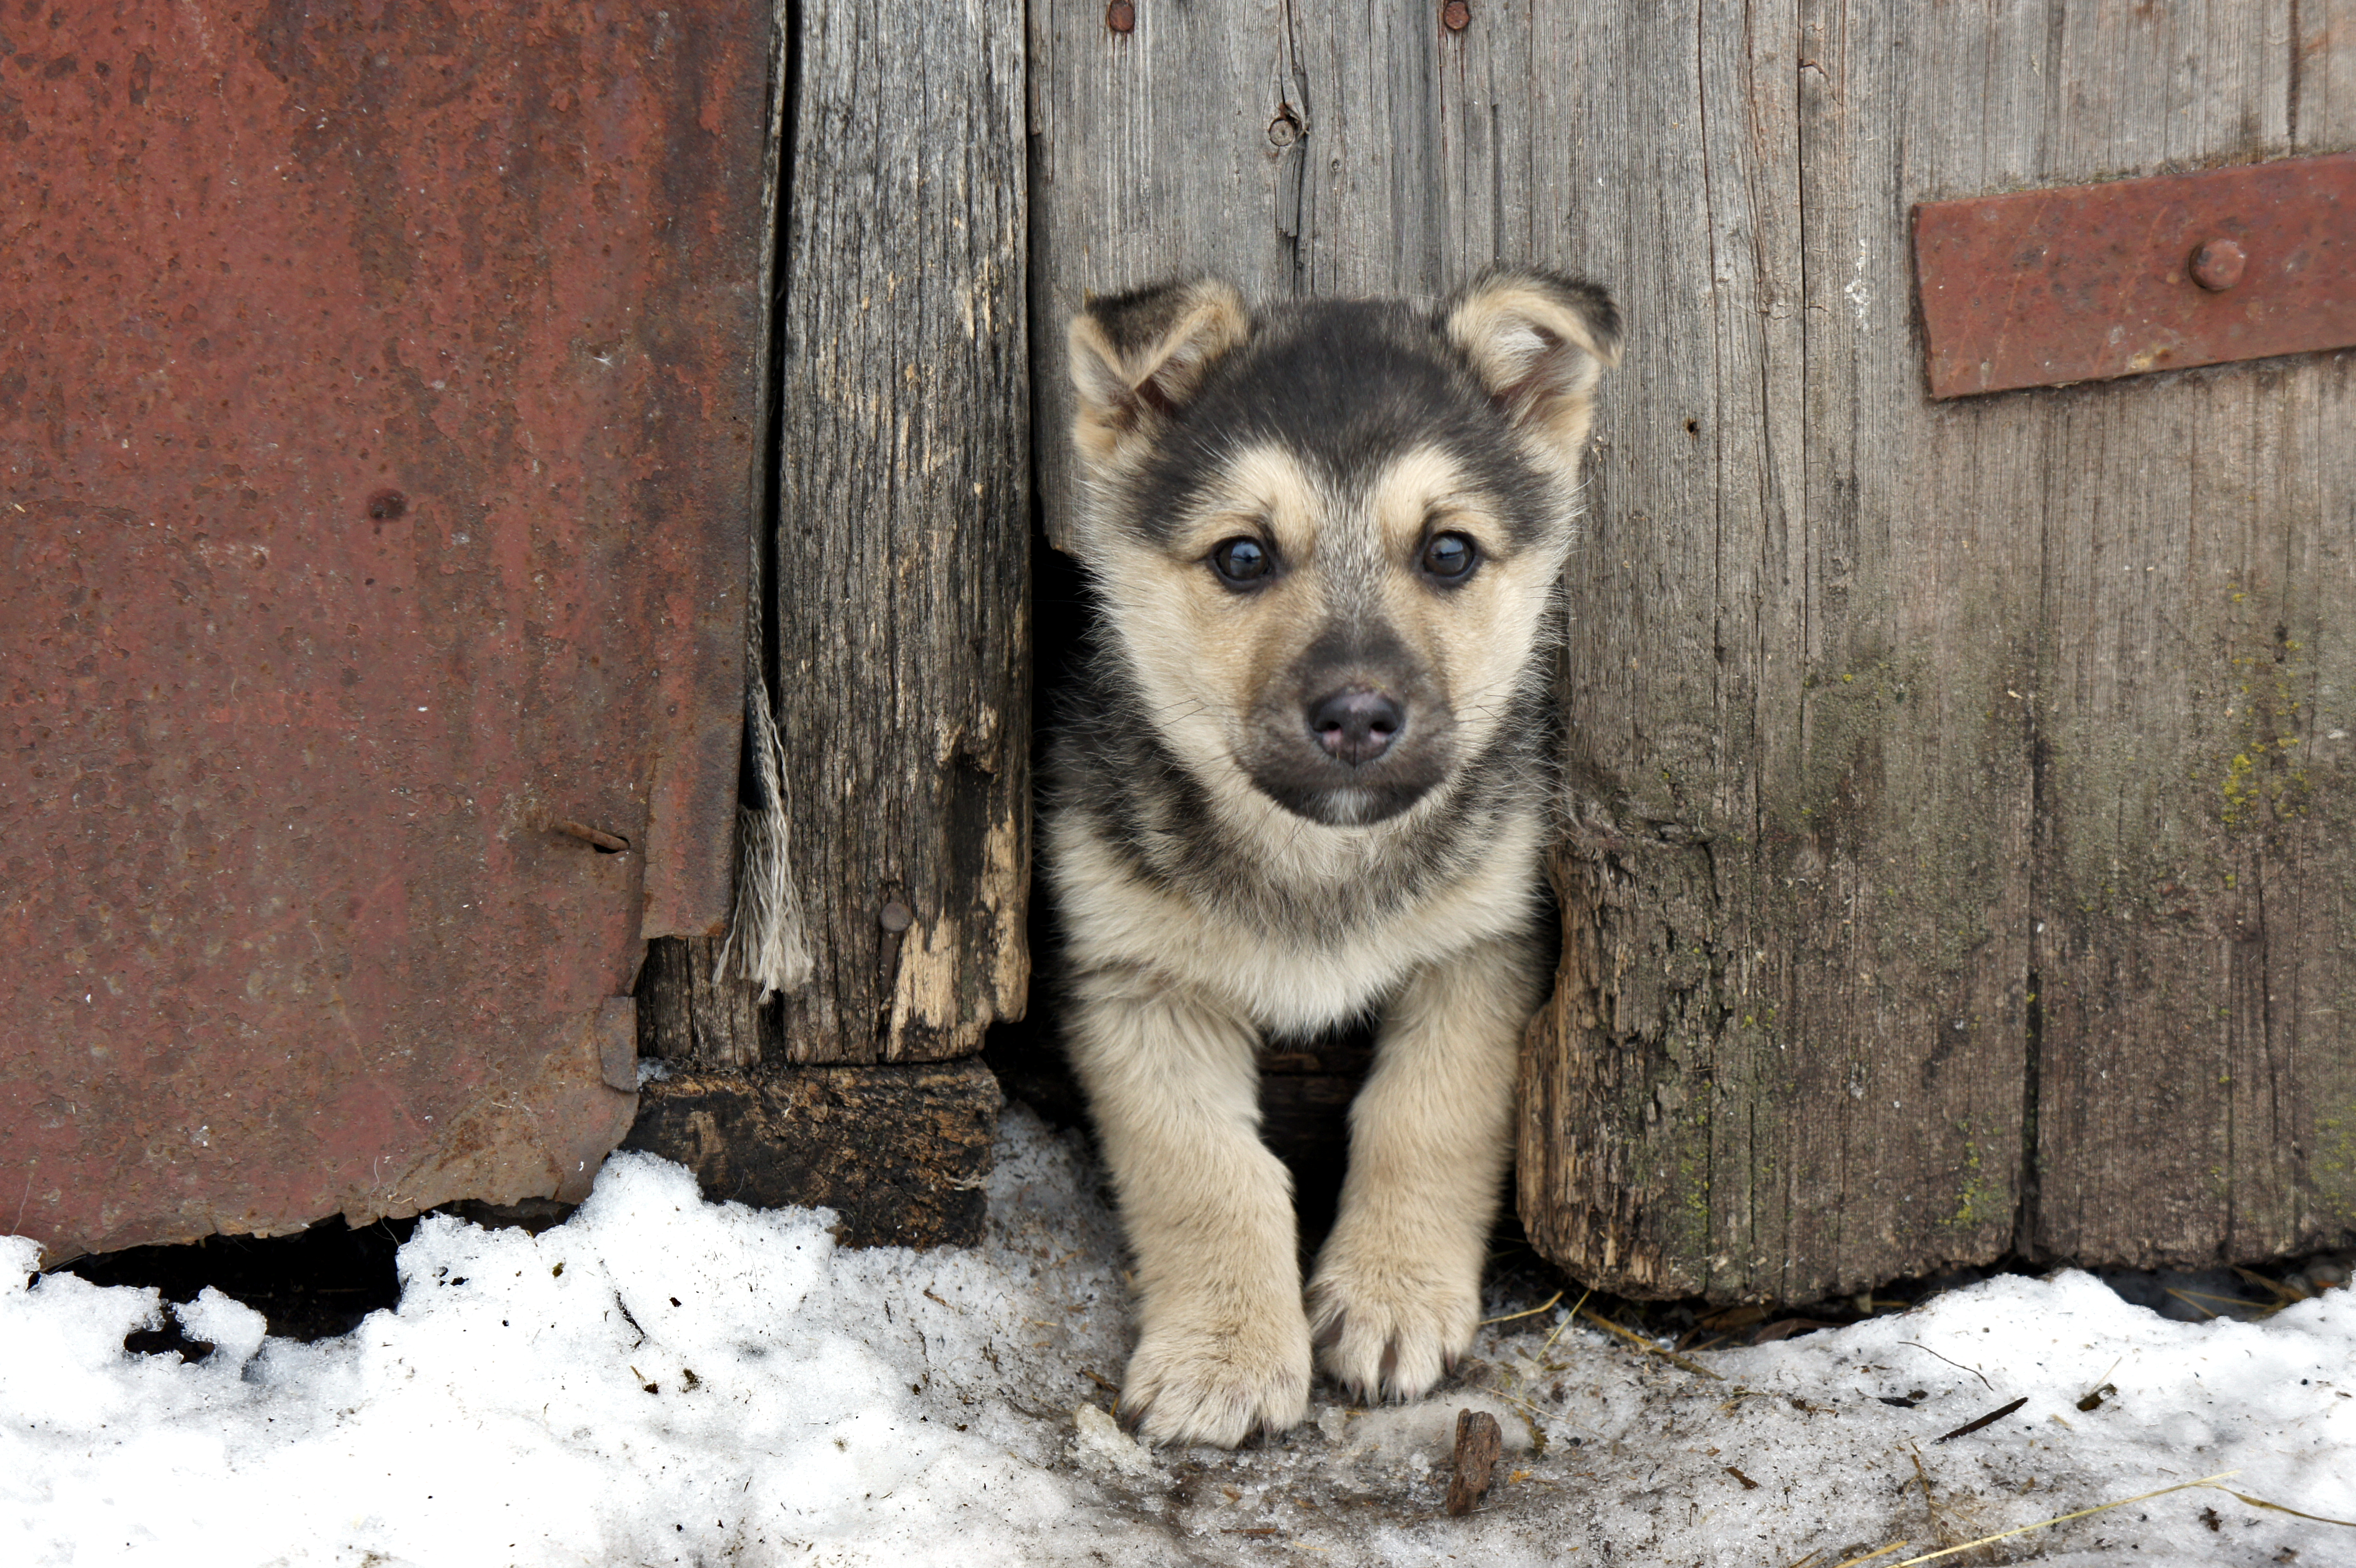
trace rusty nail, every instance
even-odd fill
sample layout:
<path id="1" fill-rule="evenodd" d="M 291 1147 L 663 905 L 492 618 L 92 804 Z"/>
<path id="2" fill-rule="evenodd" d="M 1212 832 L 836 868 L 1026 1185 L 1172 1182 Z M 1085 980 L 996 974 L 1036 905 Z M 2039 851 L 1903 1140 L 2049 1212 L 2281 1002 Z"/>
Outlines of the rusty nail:
<path id="1" fill-rule="evenodd" d="M 2230 289 L 2242 279 L 2247 262 L 2246 253 L 2239 243 L 2230 239 L 2212 239 L 2201 244 L 2192 256 L 2189 269 L 2193 279 L 2203 288 L 2213 292 Z"/>
<path id="2" fill-rule="evenodd" d="M 623 853 L 630 847 L 626 839 L 573 821 L 559 820 L 551 824 L 554 830 L 584 841 L 603 851 L 609 853 Z"/>
<path id="3" fill-rule="evenodd" d="M 396 489 L 381 489 L 370 495 L 367 503 L 367 514 L 371 520 L 381 521 L 399 519 L 406 513 L 406 495 Z"/>
<path id="4" fill-rule="evenodd" d="M 1441 18 L 1446 28 L 1451 32 L 1461 32 L 1468 27 L 1471 19 L 1470 6 L 1466 0 L 1448 0 L 1442 8 Z"/>
<path id="5" fill-rule="evenodd" d="M 913 913 L 907 905 L 897 899 L 894 899 L 884 904 L 879 913 L 879 923 L 884 930 L 893 933 L 905 932 L 913 923 Z"/>
<path id="6" fill-rule="evenodd" d="M 1132 33 L 1135 24 L 1135 9 L 1131 0 L 1110 0 L 1105 14 L 1106 24 L 1112 32 L 1121 35 Z"/>

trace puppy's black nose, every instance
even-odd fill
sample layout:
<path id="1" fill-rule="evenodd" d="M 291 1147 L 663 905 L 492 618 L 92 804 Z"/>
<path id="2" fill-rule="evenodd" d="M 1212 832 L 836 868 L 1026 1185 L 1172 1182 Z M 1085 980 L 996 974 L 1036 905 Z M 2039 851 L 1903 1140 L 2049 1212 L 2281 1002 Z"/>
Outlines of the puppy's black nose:
<path id="1" fill-rule="evenodd" d="M 1384 754 L 1405 726 L 1405 714 L 1398 702 L 1386 692 L 1347 687 L 1310 703 L 1307 723 L 1323 748 L 1337 759 L 1355 766 L 1373 761 Z"/>

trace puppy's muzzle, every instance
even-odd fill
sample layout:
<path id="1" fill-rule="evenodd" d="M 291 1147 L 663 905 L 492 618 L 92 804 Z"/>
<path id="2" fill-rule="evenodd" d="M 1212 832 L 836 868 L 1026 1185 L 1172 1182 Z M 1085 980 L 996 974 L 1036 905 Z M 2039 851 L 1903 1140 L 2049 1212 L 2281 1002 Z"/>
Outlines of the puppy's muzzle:
<path id="1" fill-rule="evenodd" d="M 1322 750 L 1337 760 L 1354 767 L 1368 764 L 1386 754 L 1407 726 L 1407 715 L 1401 704 L 1389 692 L 1355 684 L 1332 693 L 1307 704 L 1306 722 Z"/>

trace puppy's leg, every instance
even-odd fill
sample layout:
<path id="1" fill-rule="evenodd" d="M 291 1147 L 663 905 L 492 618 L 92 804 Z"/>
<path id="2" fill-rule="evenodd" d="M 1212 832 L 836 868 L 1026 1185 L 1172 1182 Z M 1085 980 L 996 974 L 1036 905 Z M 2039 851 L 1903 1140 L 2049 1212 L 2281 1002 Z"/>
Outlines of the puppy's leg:
<path id="1" fill-rule="evenodd" d="M 1284 1430 L 1305 1417 L 1312 1356 L 1301 1302 L 1290 1176 L 1258 1139 L 1257 1034 L 1247 1022 L 1128 977 L 1099 974 L 1084 983 L 1073 1036 L 1074 1061 L 1089 1096 L 1138 1268 L 1140 1337 L 1124 1381 L 1121 1410 L 1151 1440 L 1235 1445 L 1257 1429 Z"/>
<path id="2" fill-rule="evenodd" d="M 1510 1116 L 1519 1041 L 1539 996 L 1540 964 L 1529 943 L 1518 940 L 1487 943 L 1419 973 L 1387 1011 L 1372 1076 L 1351 1109 L 1351 1158 L 1336 1223 L 1322 1251 L 1309 1297 L 1311 1316 L 1326 1369 L 1359 1398 L 1411 1398 L 1424 1393 L 1469 1347 L 1479 1317 L 1479 1286 L 1485 1245 L 1510 1152 Z"/>

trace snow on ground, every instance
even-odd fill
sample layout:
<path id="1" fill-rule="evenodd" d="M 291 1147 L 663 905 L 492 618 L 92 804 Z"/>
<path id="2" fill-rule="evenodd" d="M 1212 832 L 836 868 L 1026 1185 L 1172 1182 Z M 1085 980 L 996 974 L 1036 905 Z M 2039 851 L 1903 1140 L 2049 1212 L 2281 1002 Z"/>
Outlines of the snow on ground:
<path id="1" fill-rule="evenodd" d="M 402 1301 L 338 1341 L 266 1340 L 261 1316 L 211 1291 L 178 1312 L 185 1332 L 217 1347 L 203 1361 L 125 1353 L 124 1333 L 163 1321 L 156 1292 L 37 1276 L 30 1241 L 0 1240 L 0 1563 L 472 1565 L 742 1563 L 1600 1563 L 1818 1568 L 1906 1539 L 1881 1564 L 2022 1523 L 2229 1469 L 2237 1490 L 2310 1513 L 2356 1520 L 2356 1293 L 2340 1289 L 2255 1324 L 2168 1322 L 2082 1274 L 1996 1279 L 1852 1327 L 1698 1359 L 1719 1377 L 1698 1377 L 1548 1311 L 1489 1327 L 1459 1387 L 1419 1407 L 1366 1412 L 1319 1402 L 1308 1426 L 1257 1451 L 1142 1451 L 1103 1420 L 1129 1334 L 1116 1234 L 1081 1148 L 1015 1109 L 1005 1121 L 987 1243 L 979 1250 L 837 1251 L 819 1214 L 703 1204 L 682 1169 L 640 1155 L 616 1156 L 573 1219 L 538 1236 L 429 1218 L 401 1253 Z M 2356 1534 L 2198 1490 L 2155 1498 L 1944 1563 L 2356 1565 Z M 1483 1509 L 1460 1520 L 1441 1512 L 1455 1411 L 1472 1402 L 1504 1416 L 1509 1450 Z M 2019 1397 L 2019 1412 L 1944 1445 L 1933 1438 Z"/>

